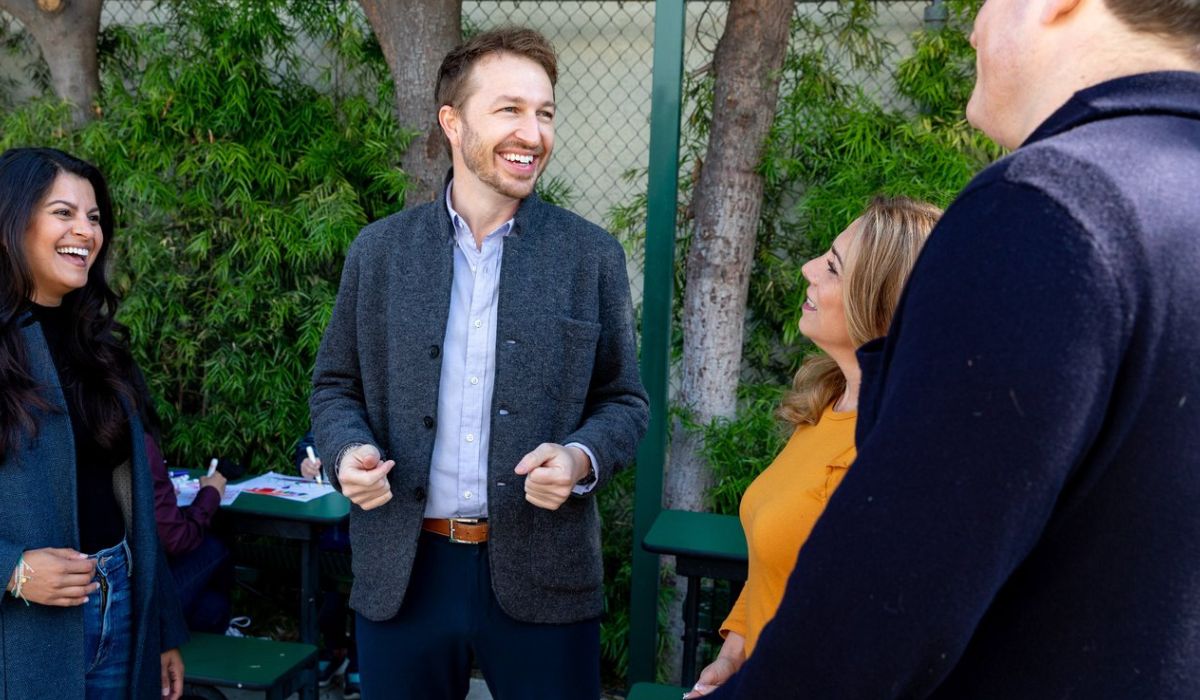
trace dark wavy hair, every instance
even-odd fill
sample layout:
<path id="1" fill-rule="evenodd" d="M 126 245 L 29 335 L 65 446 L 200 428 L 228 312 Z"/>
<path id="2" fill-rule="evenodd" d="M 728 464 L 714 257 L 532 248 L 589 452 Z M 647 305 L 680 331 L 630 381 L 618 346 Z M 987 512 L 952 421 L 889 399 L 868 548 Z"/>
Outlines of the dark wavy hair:
<path id="1" fill-rule="evenodd" d="M 104 240 L 83 288 L 68 293 L 62 300 L 74 324 L 67 338 L 66 358 L 72 375 L 60 377 L 69 403 L 83 416 L 85 424 L 98 443 L 109 448 L 121 438 L 126 420 L 123 401 L 134 407 L 140 404 L 131 380 L 133 363 L 126 340 L 126 330 L 114 320 L 119 299 L 106 280 L 107 263 L 115 232 L 111 200 L 106 182 L 97 167 L 56 149 L 44 148 L 14 148 L 0 154 L 0 387 L 0 460 L 19 445 L 22 439 L 36 436 L 39 414 L 52 409 L 47 387 L 39 386 L 33 377 L 20 331 L 36 290 L 24 245 L 35 212 L 49 193 L 56 178 L 65 172 L 86 179 L 94 188 Z"/>

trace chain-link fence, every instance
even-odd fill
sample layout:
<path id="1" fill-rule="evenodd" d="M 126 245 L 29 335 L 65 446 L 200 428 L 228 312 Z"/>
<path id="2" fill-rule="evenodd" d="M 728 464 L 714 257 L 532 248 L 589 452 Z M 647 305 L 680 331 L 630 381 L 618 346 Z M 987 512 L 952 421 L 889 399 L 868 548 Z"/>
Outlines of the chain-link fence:
<path id="1" fill-rule="evenodd" d="M 654 16 L 653 1 L 572 0 L 566 1 L 466 0 L 462 6 L 465 25 L 482 29 L 508 24 L 536 27 L 551 39 L 560 54 L 559 119 L 555 156 L 546 174 L 568 184 L 576 212 L 603 225 L 612 206 L 628 202 L 644 190 L 648 151 Z M 922 27 L 925 11 L 932 3 L 924 1 L 882 1 L 871 3 L 870 34 L 864 40 L 874 42 L 882 53 L 883 65 L 869 70 L 848 65 L 844 68 L 868 93 L 887 103 L 894 99 L 890 69 L 909 52 L 911 35 Z M 34 43 L 15 21 L 0 11 L 0 91 L 11 105 L 47 91 L 48 78 Z M 696 0 L 687 4 L 685 70 L 694 74 L 710 65 L 725 19 L 727 1 Z M 102 26 L 162 22 L 168 9 L 154 0 L 108 0 L 103 6 Z M 338 57 L 320 41 L 298 35 L 296 44 L 315 80 L 339 75 Z M 835 30 L 832 19 L 846 10 L 847 2 L 798 0 L 797 19 Z M 836 53 L 837 42 L 830 41 L 825 48 Z"/>

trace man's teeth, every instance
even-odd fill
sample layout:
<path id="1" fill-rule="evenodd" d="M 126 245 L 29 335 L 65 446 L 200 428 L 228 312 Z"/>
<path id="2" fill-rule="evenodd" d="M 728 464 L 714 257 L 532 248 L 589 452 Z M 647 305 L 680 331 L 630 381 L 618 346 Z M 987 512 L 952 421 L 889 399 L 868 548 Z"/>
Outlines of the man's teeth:
<path id="1" fill-rule="evenodd" d="M 503 154 L 503 157 L 510 162 L 515 162 L 528 165 L 532 163 L 534 158 L 532 155 Z"/>
<path id="2" fill-rule="evenodd" d="M 61 254 L 74 255 L 86 258 L 89 254 L 89 252 L 86 248 L 76 247 L 61 247 L 56 249 L 57 252 Z"/>

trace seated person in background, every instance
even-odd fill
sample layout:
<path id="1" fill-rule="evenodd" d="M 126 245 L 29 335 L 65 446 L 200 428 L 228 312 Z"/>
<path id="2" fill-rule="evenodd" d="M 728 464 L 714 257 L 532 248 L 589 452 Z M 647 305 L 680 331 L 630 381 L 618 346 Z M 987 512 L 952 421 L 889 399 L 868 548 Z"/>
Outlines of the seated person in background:
<path id="1" fill-rule="evenodd" d="M 239 478 L 245 470 L 238 463 L 219 459 L 217 469 L 211 476 L 200 476 L 200 489 L 192 505 L 180 507 L 158 442 L 161 435 L 157 417 L 153 410 L 153 402 L 147 398 L 145 446 L 154 483 L 156 528 L 168 559 L 169 566 L 189 628 L 199 632 L 226 633 L 231 617 L 230 593 L 233 585 L 233 566 L 228 546 L 211 531 L 212 520 L 218 508 L 228 480 Z"/>
<path id="2" fill-rule="evenodd" d="M 325 591 L 319 614 L 319 624 L 324 643 L 319 660 L 319 685 L 326 688 L 337 675 L 344 674 L 344 700 L 354 700 L 361 696 L 357 659 L 353 634 L 347 635 L 347 620 L 352 618 L 344 595 L 336 591 Z M 294 453 L 294 460 L 302 476 L 307 479 L 327 481 L 321 472 L 322 463 L 316 451 L 314 437 L 311 430 L 297 443 Z M 348 552 L 350 547 L 348 530 L 345 524 L 323 530 L 319 544 L 321 551 L 330 552 Z"/>
<path id="3" fill-rule="evenodd" d="M 794 428 L 790 440 L 774 462 L 752 482 L 741 499 L 740 516 L 749 547 L 749 567 L 746 585 L 720 630 L 726 639 L 716 660 L 702 671 L 694 688 L 684 698 L 705 696 L 735 673 L 749 656 L 762 629 L 775 614 L 799 550 L 855 456 L 855 433 L 860 372 L 854 350 L 868 341 L 885 335 L 905 284 L 925 240 L 942 213 L 932 205 L 903 198 L 878 198 L 835 239 L 828 253 L 807 262 L 801 270 L 809 286 L 798 329 L 823 352 L 808 356 L 795 376 L 793 390 L 784 399 L 778 415 Z"/>

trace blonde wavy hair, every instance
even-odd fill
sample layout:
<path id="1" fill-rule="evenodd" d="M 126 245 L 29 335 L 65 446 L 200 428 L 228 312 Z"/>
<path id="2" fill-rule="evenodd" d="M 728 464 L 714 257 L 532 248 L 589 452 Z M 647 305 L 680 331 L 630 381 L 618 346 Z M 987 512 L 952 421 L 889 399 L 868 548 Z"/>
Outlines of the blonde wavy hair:
<path id="1" fill-rule="evenodd" d="M 843 304 L 849 337 L 857 347 L 886 334 L 905 284 L 925 241 L 942 214 L 942 210 L 932 204 L 903 197 L 876 196 L 856 222 L 858 229 L 854 239 L 856 250 L 842 274 Z M 816 424 L 825 409 L 846 390 L 845 377 L 836 362 L 823 351 L 807 357 L 794 377 L 792 389 L 783 399 L 776 415 L 792 427 Z"/>

